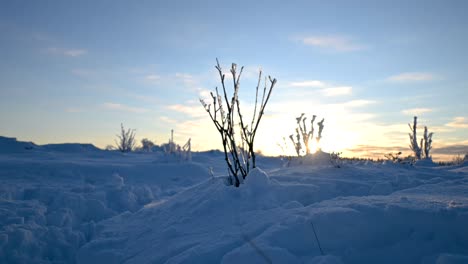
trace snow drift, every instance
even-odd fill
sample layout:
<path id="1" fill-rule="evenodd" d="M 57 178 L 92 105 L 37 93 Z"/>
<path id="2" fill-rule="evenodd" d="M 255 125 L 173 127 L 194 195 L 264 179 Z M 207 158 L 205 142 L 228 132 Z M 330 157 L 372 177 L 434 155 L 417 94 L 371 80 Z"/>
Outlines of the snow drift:
<path id="1" fill-rule="evenodd" d="M 210 177 L 209 171 L 210 166 L 218 176 L 225 171 L 222 154 L 218 152 L 194 153 L 193 162 L 188 163 L 157 153 L 134 153 L 126 154 L 104 151 L 85 145 L 67 144 L 40 146 L 0 137 L 0 263 L 287 263 L 468 263 L 468 170 L 467 166 L 443 167 L 419 163 L 414 166 L 365 162 L 341 162 L 339 169 L 322 156 L 309 161 L 297 162 L 286 168 L 281 166 L 282 162 L 276 158 L 259 157 L 258 164 L 262 169 L 253 169 L 239 188 L 227 187 L 223 176 Z"/>

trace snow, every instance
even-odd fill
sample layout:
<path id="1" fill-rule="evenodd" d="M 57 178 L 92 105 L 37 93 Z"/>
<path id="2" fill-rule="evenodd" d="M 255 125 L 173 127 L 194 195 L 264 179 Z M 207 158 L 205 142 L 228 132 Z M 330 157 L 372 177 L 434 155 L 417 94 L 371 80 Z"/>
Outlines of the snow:
<path id="1" fill-rule="evenodd" d="M 122 153 L 100 150 L 90 145 L 75 144 L 37 145 L 0 137 L 0 263 L 323 263 L 468 263 L 468 166 L 441 167 L 429 162 L 417 163 L 413 166 L 401 164 L 341 161 L 338 169 L 324 153 L 291 162 L 287 168 L 279 158 L 258 157 L 258 168 L 253 169 L 239 189 L 225 185 L 225 171 L 223 155 L 217 151 L 194 153 L 192 162 L 185 162 L 158 152 L 146 153 Z M 210 167 L 214 171 L 215 177 L 210 176 Z"/>

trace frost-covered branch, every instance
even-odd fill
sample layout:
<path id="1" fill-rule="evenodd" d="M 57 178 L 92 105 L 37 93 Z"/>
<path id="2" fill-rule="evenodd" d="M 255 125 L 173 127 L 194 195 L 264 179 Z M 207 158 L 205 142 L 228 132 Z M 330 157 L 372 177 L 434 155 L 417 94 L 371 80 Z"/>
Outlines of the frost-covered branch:
<path id="1" fill-rule="evenodd" d="M 261 101 L 259 101 L 259 89 L 262 77 L 262 73 L 260 70 L 256 91 L 254 111 L 251 122 L 245 123 L 241 110 L 238 95 L 240 84 L 240 78 L 242 74 L 243 66 L 237 74 L 237 65 L 232 63 L 230 71 L 232 75 L 233 85 L 233 95 L 229 99 L 226 87 L 225 78 L 218 60 L 217 61 L 216 68 L 220 77 L 222 89 L 222 95 L 220 95 L 216 86 L 215 94 L 211 93 L 211 103 L 209 104 L 200 98 L 201 103 L 207 112 L 219 133 L 221 137 L 222 141 L 225 159 L 228 169 L 229 174 L 235 179 L 233 183 L 237 188 L 240 184 L 240 177 L 244 180 L 250 169 L 256 167 L 256 162 L 254 148 L 254 141 L 259 124 L 264 114 L 265 107 L 271 95 L 272 90 L 276 83 L 276 79 L 268 77 L 269 83 L 266 78 L 263 92 L 261 95 Z M 236 123 L 239 125 L 240 138 L 241 144 L 237 143 Z"/>
<path id="2" fill-rule="evenodd" d="M 421 159 L 421 149 L 419 145 L 418 146 L 417 135 L 417 116 L 414 116 L 414 118 L 413 125 L 409 124 L 408 124 L 412 133 L 409 133 L 410 143 L 409 147 L 413 152 L 415 156 L 416 159 Z"/>
<path id="3" fill-rule="evenodd" d="M 430 153 L 431 148 L 432 150 L 432 137 L 434 133 L 429 133 L 426 125 L 424 129 L 423 139 L 422 137 L 418 146 L 417 135 L 417 116 L 414 116 L 414 118 L 413 125 L 409 124 L 408 124 L 410 128 L 411 132 L 410 134 L 409 132 L 410 143 L 409 147 L 413 152 L 416 159 L 418 160 L 422 158 L 426 158 L 427 159 L 431 158 Z"/>
<path id="4" fill-rule="evenodd" d="M 316 118 L 316 115 L 313 115 L 310 124 L 310 130 L 307 129 L 306 122 L 307 118 L 303 112 L 296 120 L 297 125 L 295 138 L 294 140 L 294 135 L 290 135 L 289 137 L 293 144 L 297 155 L 300 156 L 304 154 L 308 156 L 311 152 L 310 147 L 310 140 L 314 138 L 314 122 Z M 318 135 L 316 138 L 317 145 L 319 145 L 320 140 L 322 137 L 322 133 L 324 126 L 324 119 L 317 123 L 318 127 Z"/>
<path id="5" fill-rule="evenodd" d="M 424 131 L 423 142 L 422 147 L 424 151 L 424 157 L 427 158 L 431 158 L 430 153 L 431 148 L 432 150 L 432 137 L 434 133 L 432 132 L 428 133 L 428 131 L 427 126 L 424 127 Z"/>

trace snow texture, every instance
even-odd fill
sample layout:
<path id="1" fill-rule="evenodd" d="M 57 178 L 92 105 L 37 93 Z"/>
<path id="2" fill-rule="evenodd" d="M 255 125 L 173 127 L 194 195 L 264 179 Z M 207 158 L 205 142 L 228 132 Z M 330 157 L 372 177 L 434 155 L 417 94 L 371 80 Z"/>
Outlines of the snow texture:
<path id="1" fill-rule="evenodd" d="M 293 162 L 286 169 L 279 158 L 258 157 L 258 168 L 252 170 L 239 188 L 225 185 L 223 155 L 217 151 L 194 153 L 192 162 L 182 162 L 158 153 L 122 153 L 100 150 L 90 145 L 73 144 L 37 145 L 0 137 L 0 263 L 318 263 L 468 263 L 468 166 L 441 167 L 429 162 L 410 165 L 342 161 L 337 169 L 323 153 Z M 210 166 L 216 174 L 214 178 L 209 174 Z"/>

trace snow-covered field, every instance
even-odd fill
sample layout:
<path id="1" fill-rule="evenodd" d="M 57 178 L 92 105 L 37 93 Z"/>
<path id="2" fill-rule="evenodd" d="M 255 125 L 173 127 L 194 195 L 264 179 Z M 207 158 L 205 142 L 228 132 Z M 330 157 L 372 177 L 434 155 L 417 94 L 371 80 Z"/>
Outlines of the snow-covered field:
<path id="1" fill-rule="evenodd" d="M 309 160 L 288 167 L 278 158 L 259 157 L 257 170 L 252 171 L 240 188 L 226 186 L 221 175 L 226 174 L 222 153 L 216 151 L 193 154 L 193 162 L 182 162 L 161 153 L 136 153 L 126 154 L 99 150 L 91 145 L 67 144 L 41 146 L 0 137 L 0 263 L 468 263 L 468 165 L 455 167 L 440 167 L 427 163 L 421 163 L 414 166 L 365 162 L 342 162 L 339 169 L 324 159 Z M 215 178 L 210 175 L 210 168 L 214 170 Z"/>

